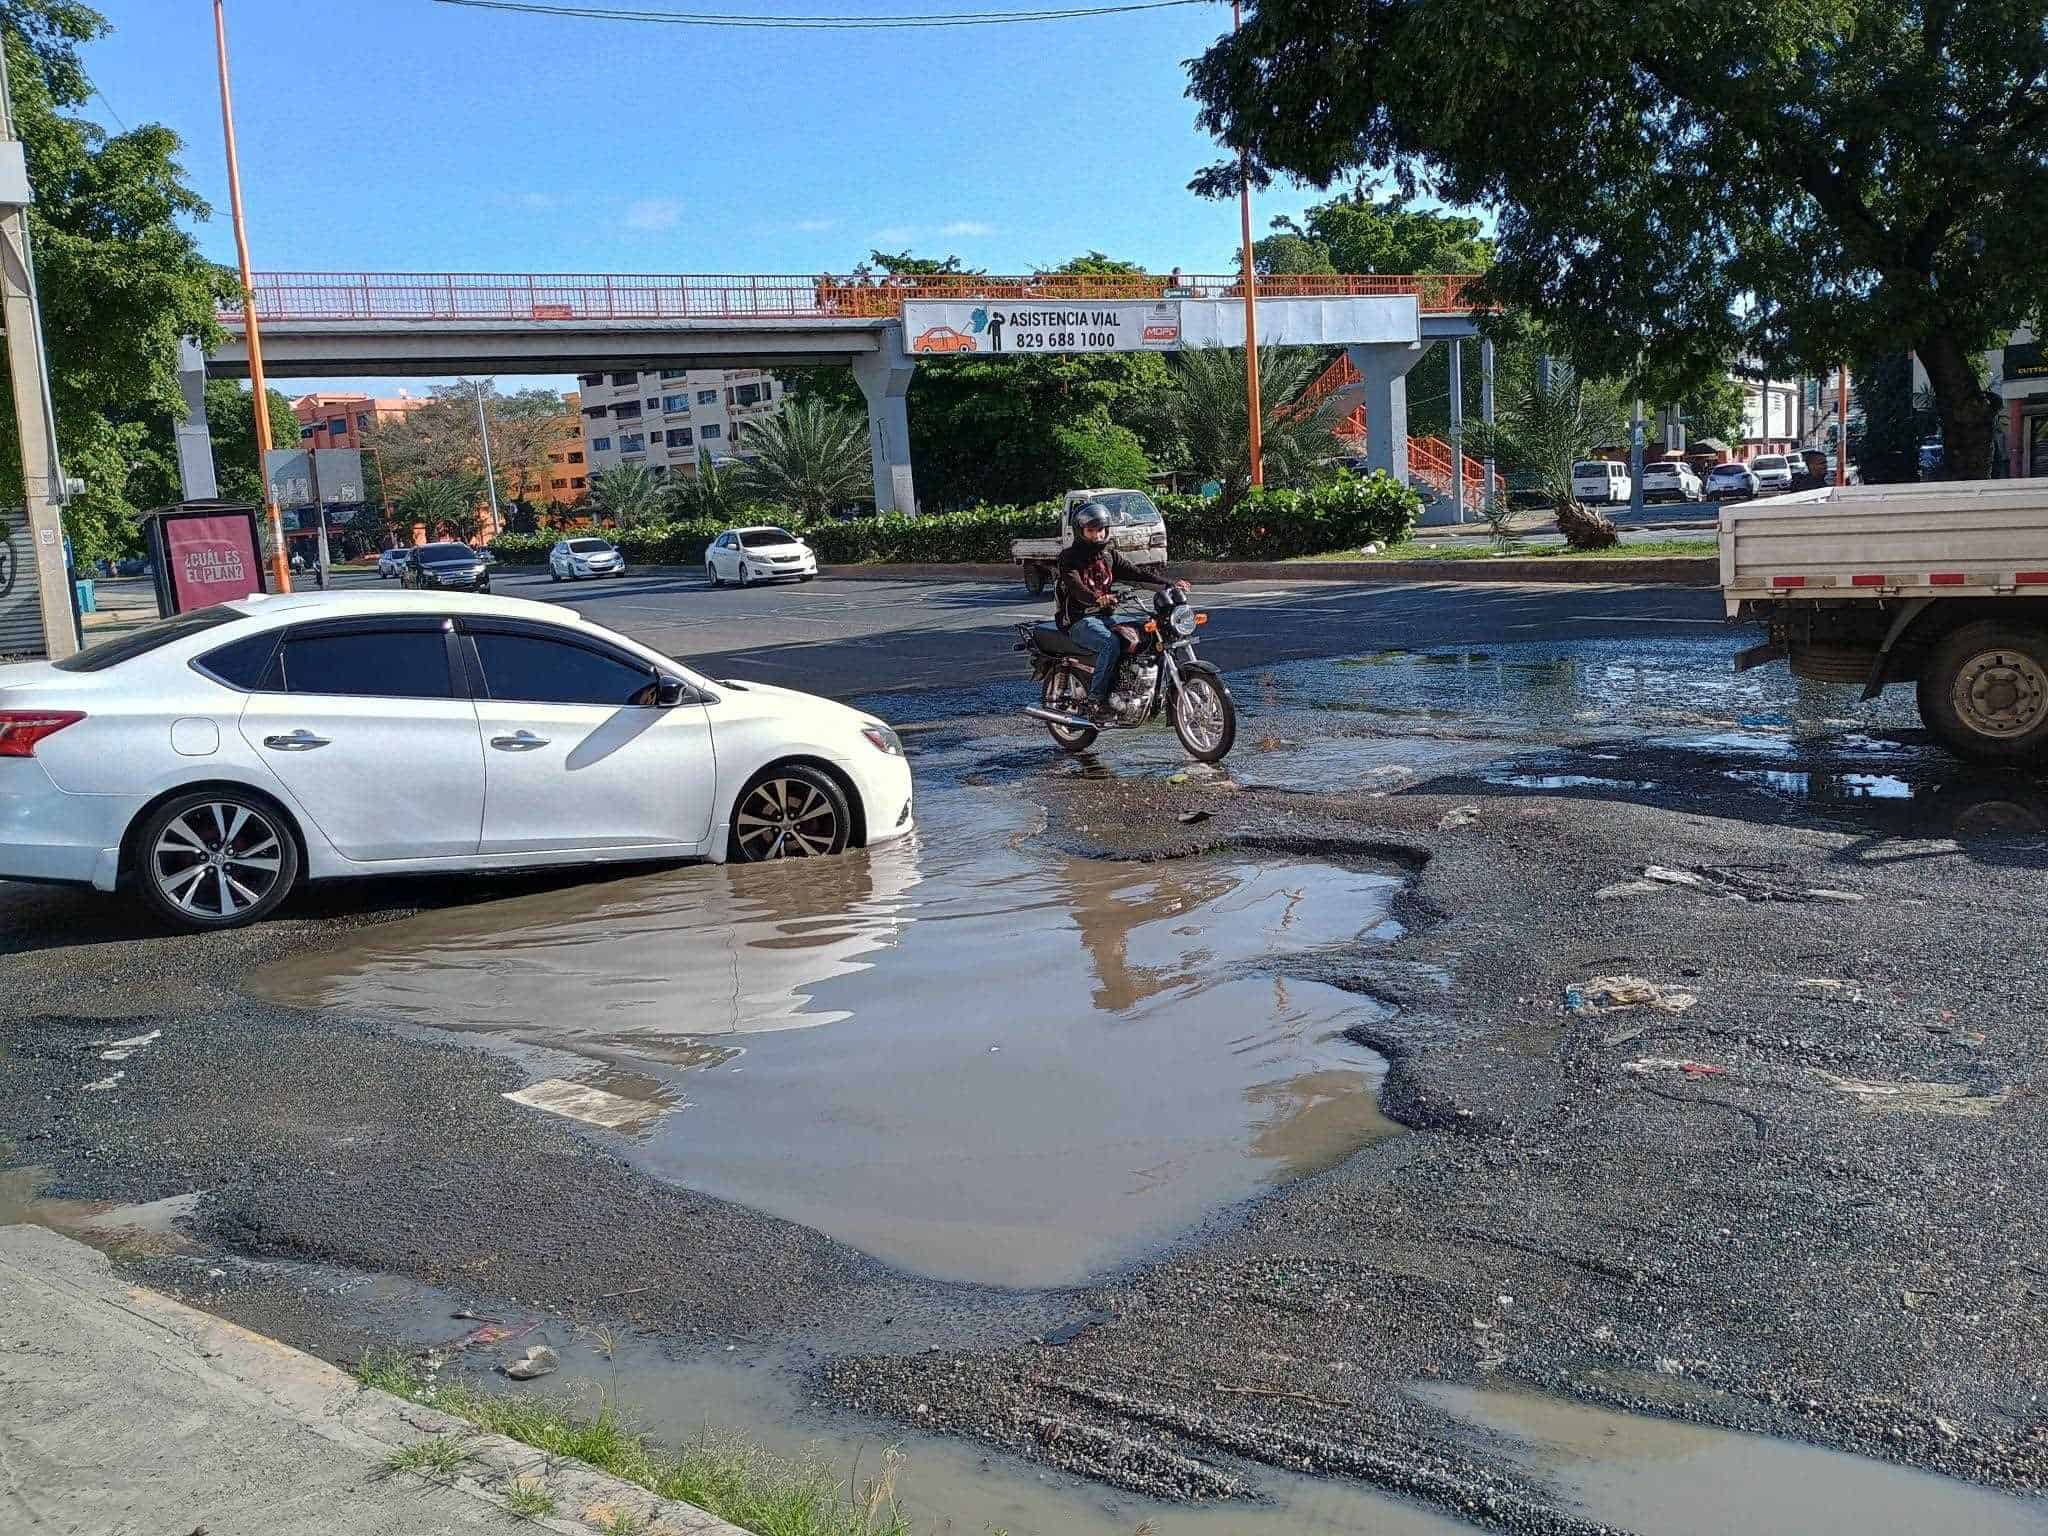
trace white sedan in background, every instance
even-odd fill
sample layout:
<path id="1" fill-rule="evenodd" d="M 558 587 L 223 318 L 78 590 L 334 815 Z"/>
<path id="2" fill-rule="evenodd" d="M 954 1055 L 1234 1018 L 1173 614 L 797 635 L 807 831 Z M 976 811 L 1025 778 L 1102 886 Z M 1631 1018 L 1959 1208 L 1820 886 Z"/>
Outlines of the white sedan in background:
<path id="1" fill-rule="evenodd" d="M 380 552 L 377 561 L 377 573 L 380 579 L 388 579 L 401 576 L 411 560 L 412 550 L 411 546 L 401 546 Z"/>
<path id="2" fill-rule="evenodd" d="M 813 580 L 818 572 L 816 554 L 803 540 L 779 527 L 761 526 L 726 530 L 710 543 L 706 551 L 706 577 L 714 587 L 733 581 L 744 587 L 758 581 L 780 579 Z"/>
<path id="3" fill-rule="evenodd" d="M 326 593 L 258 597 L 189 612 L 105 642 L 60 662 L 0 666 L 0 878 L 132 888 L 163 917 L 186 928 L 227 928 L 267 916 L 305 879 L 683 859 L 750 861 L 828 855 L 901 837 L 911 828 L 912 782 L 897 734 L 879 720 L 814 696 L 759 684 L 712 680 L 558 605 L 458 593 Z"/>
<path id="4" fill-rule="evenodd" d="M 560 540 L 551 548 L 549 560 L 551 579 L 555 581 L 582 579 L 588 577 L 623 576 L 628 568 L 622 552 L 609 541 L 599 537 L 579 536 Z"/>

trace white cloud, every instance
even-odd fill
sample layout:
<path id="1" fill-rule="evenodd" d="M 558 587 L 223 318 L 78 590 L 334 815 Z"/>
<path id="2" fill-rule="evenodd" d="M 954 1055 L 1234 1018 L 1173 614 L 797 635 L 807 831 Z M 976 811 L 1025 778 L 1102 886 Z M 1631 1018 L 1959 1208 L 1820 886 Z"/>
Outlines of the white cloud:
<path id="1" fill-rule="evenodd" d="M 920 232 L 916 227 L 905 225 L 892 225 L 875 230 L 870 238 L 879 245 L 910 245 L 919 238 Z"/>
<path id="2" fill-rule="evenodd" d="M 831 218 L 808 218 L 796 221 L 793 227 L 796 231 L 806 233 L 818 233 L 828 231 L 838 226 L 839 220 Z"/>
<path id="3" fill-rule="evenodd" d="M 994 226 L 985 222 L 969 220 L 958 220 L 945 225 L 939 233 L 946 236 L 989 236 L 995 233 Z"/>
<path id="4" fill-rule="evenodd" d="M 648 198 L 634 201 L 627 209 L 624 221 L 626 229 L 642 231 L 656 231 L 672 229 L 679 223 L 683 207 L 680 200 L 669 198 Z"/>

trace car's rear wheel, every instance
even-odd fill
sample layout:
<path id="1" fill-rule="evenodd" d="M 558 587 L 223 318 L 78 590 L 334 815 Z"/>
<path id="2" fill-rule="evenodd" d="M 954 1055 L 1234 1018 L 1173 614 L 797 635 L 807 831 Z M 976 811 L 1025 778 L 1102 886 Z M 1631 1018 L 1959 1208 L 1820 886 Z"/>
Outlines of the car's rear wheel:
<path id="1" fill-rule="evenodd" d="M 851 839 L 852 815 L 845 791 L 829 774 L 805 764 L 790 764 L 769 769 L 748 785 L 735 803 L 727 856 L 734 862 L 755 862 L 834 855 L 844 851 Z"/>
<path id="2" fill-rule="evenodd" d="M 301 870 L 297 844 L 285 818 L 271 801 L 250 791 L 227 787 L 194 791 L 171 799 L 147 817 L 133 844 L 133 877 L 145 902 L 170 923 L 189 929 L 228 929 L 262 919 L 284 902 L 296 884 Z"/>

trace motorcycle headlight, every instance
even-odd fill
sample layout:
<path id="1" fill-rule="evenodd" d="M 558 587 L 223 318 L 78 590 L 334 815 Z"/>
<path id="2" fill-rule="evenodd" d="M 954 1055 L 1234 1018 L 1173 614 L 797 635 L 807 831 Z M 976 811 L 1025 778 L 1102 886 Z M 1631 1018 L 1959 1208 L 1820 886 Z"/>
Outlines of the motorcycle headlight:
<path id="1" fill-rule="evenodd" d="M 1172 609 L 1169 616 L 1169 626 L 1175 635 L 1183 638 L 1193 636 L 1198 626 L 1197 616 L 1192 606 L 1186 603 L 1180 603 Z"/>

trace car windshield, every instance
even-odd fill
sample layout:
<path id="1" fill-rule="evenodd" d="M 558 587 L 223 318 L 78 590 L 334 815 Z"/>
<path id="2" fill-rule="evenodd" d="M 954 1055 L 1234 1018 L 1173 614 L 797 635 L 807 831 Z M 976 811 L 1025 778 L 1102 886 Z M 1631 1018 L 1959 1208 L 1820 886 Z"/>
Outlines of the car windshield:
<path id="1" fill-rule="evenodd" d="M 612 551 L 612 546 L 602 539 L 590 538 L 581 538 L 568 541 L 568 549 L 574 553 L 608 553 Z"/>
<path id="2" fill-rule="evenodd" d="M 1713 468 L 1712 475 L 1717 478 L 1742 478 L 1749 472 L 1744 465 L 1725 464 Z"/>
<path id="3" fill-rule="evenodd" d="M 1163 519 L 1155 504 L 1143 493 L 1129 491 L 1104 493 L 1091 499 L 1108 511 L 1112 526 L 1140 526 L 1158 523 Z"/>
<path id="4" fill-rule="evenodd" d="M 1603 477 L 1608 473 L 1606 461 L 1583 461 L 1574 465 L 1574 475 L 1582 477 L 1590 476 L 1597 477 Z"/>
<path id="5" fill-rule="evenodd" d="M 1787 467 L 1788 461 L 1780 456 L 1760 456 L 1752 462 L 1752 468 L 1759 469 L 1775 469 Z"/>
<path id="6" fill-rule="evenodd" d="M 227 606 L 218 604 L 171 617 L 86 648 L 52 664 L 59 669 L 78 672 L 95 672 L 108 669 L 181 639 L 244 618 L 244 613 Z"/>
<path id="7" fill-rule="evenodd" d="M 464 544 L 445 543 L 424 546 L 414 551 L 415 559 L 424 563 L 473 562 L 479 558 L 475 550 Z"/>
<path id="8" fill-rule="evenodd" d="M 741 546 L 748 548 L 760 548 L 797 543 L 795 536 L 779 528 L 765 528 L 742 531 L 738 536 Z"/>

